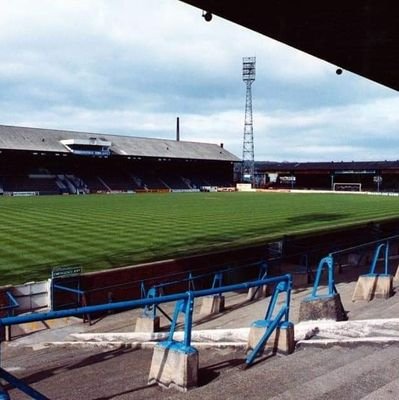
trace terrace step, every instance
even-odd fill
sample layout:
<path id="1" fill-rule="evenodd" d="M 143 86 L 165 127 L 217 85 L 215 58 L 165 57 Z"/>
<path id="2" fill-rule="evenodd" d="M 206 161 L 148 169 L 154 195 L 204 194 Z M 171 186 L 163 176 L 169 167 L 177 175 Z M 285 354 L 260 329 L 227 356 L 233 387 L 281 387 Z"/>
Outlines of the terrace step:
<path id="1" fill-rule="evenodd" d="M 224 372 L 222 377 L 223 387 L 223 397 L 231 399 L 241 399 L 245 397 L 253 399 L 271 399 L 275 400 L 292 399 L 330 399 L 334 398 L 357 399 L 367 398 L 368 400 L 388 397 L 377 397 L 399 387 L 399 346 L 360 345 L 349 348 L 336 346 L 323 349 L 312 347 L 300 349 L 290 356 L 275 356 L 244 371 L 236 367 Z M 191 391 L 188 396 L 190 400 L 195 399 L 211 398 L 221 384 L 221 380 L 218 378 L 204 386 L 198 388 Z M 172 398 L 184 398 L 179 395 Z M 370 395 L 375 392 L 374 397 Z"/>
<path id="2" fill-rule="evenodd" d="M 33 333 L 43 331 L 50 329 L 54 329 L 61 328 L 72 325 L 77 323 L 82 324 L 82 320 L 76 317 L 65 317 L 61 318 L 48 320 L 36 322 L 32 322 L 23 324 L 19 324 L 11 326 L 11 338 L 13 338 Z"/>

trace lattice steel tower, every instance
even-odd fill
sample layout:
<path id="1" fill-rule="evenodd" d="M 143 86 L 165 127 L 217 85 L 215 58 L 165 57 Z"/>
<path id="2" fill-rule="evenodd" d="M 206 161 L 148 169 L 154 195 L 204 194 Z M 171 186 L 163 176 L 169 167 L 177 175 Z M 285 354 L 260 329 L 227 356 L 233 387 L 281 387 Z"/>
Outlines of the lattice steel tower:
<path id="1" fill-rule="evenodd" d="M 253 128 L 252 99 L 252 84 L 255 80 L 255 71 L 256 57 L 243 57 L 243 65 L 242 78 L 246 85 L 246 93 L 245 116 L 244 128 L 242 164 L 242 181 L 250 182 L 254 185 L 255 181 L 254 172 L 254 151 Z"/>

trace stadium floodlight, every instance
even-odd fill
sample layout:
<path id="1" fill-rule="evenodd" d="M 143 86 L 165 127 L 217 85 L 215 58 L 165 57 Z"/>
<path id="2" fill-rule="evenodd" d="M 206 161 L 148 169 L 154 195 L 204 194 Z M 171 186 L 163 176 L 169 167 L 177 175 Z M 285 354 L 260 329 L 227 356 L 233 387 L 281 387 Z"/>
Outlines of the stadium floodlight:
<path id="1" fill-rule="evenodd" d="M 210 22 L 212 20 L 213 16 L 211 12 L 203 10 L 202 15 L 202 17 L 206 20 L 204 21 Z"/>
<path id="2" fill-rule="evenodd" d="M 249 181 L 254 185 L 255 181 L 254 170 L 254 150 L 253 127 L 252 98 L 252 84 L 255 80 L 255 73 L 256 57 L 243 57 L 243 63 L 242 78 L 246 86 L 245 122 L 244 123 L 243 149 L 242 162 L 242 171 L 241 175 L 242 181 Z"/>

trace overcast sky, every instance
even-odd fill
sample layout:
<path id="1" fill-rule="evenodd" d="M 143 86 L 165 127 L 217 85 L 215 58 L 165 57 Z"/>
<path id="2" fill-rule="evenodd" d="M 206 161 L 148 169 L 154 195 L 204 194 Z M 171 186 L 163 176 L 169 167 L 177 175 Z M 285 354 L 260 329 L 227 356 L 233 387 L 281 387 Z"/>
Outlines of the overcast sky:
<path id="1" fill-rule="evenodd" d="M 345 71 L 340 77 L 334 73 L 337 67 L 218 17 L 207 23 L 201 16 L 201 11 L 177 0 L 0 0 L 0 124 L 174 139 L 176 118 L 180 116 L 181 140 L 221 143 L 229 150 L 241 158 L 245 104 L 245 86 L 241 79 L 242 57 L 256 56 L 256 80 L 253 85 L 255 160 L 294 161 L 399 160 L 399 97 L 396 91 Z"/>

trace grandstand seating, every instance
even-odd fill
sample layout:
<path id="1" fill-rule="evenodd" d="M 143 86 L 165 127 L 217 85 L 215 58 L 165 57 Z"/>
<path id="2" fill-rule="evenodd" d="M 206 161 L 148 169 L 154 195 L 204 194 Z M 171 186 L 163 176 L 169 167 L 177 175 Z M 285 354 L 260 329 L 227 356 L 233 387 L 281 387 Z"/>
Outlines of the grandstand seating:
<path id="1" fill-rule="evenodd" d="M 50 176 L 48 177 L 37 178 L 33 178 L 28 176 L 7 176 L 2 179 L 4 192 L 38 192 L 42 194 L 60 194 L 61 192 L 59 187 L 57 186 L 55 178 Z"/>
<path id="2" fill-rule="evenodd" d="M 206 160 L 190 161 L 177 159 L 173 161 L 161 162 L 157 160 L 131 160 L 126 157 L 117 156 L 106 158 L 74 156 L 62 157 L 56 157 L 47 155 L 42 157 L 34 156 L 30 153 L 8 155 L 3 153 L 0 160 L 0 189 L 0 193 L 27 192 L 34 192 L 40 194 L 61 194 L 145 191 L 199 190 L 203 186 L 233 186 L 232 168 L 230 163 L 221 163 Z"/>

